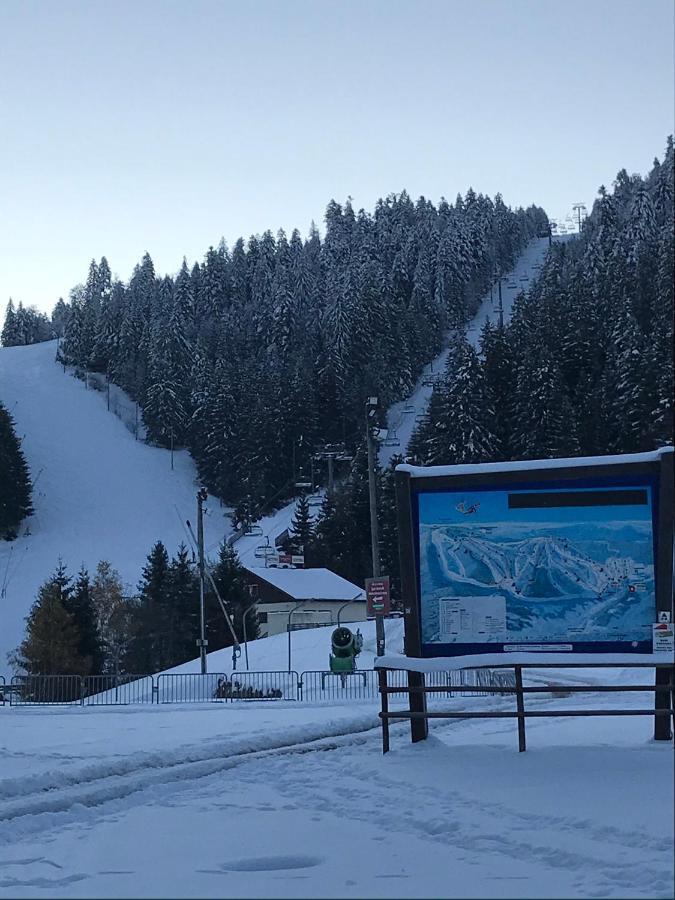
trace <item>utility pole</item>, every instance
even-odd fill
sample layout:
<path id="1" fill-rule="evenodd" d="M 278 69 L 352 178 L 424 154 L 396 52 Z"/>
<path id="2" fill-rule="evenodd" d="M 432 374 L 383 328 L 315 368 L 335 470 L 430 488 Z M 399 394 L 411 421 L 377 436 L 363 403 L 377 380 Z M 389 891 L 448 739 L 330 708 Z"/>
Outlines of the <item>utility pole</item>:
<path id="1" fill-rule="evenodd" d="M 375 442 L 373 429 L 376 425 L 376 418 L 379 405 L 378 397 L 369 397 L 366 402 L 365 407 L 369 495 L 371 539 L 372 563 L 372 576 L 376 578 L 380 576 L 379 533 L 377 517 L 377 500 L 375 474 Z M 383 656 L 385 651 L 385 637 L 384 620 L 382 614 L 375 614 L 376 630 L 377 656 Z"/>
<path id="2" fill-rule="evenodd" d="M 205 577 L 204 546 L 203 519 L 203 505 L 206 500 L 208 495 L 205 488 L 201 488 L 197 494 L 197 529 L 199 580 L 200 610 L 200 637 L 197 641 L 200 651 L 201 674 L 206 674 L 207 668 L 206 649 L 208 642 L 205 638 L 205 599 L 204 595 Z"/>

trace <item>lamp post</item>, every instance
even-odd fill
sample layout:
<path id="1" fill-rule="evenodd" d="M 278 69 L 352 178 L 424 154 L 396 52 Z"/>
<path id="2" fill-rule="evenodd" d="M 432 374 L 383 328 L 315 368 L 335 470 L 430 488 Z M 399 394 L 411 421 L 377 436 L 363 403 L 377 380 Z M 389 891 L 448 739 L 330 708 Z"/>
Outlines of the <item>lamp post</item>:
<path id="1" fill-rule="evenodd" d="M 295 605 L 289 612 L 287 624 L 288 642 L 288 672 L 292 672 L 291 661 L 291 621 L 293 614 L 307 601 L 303 600 L 299 600 Z"/>
<path id="2" fill-rule="evenodd" d="M 244 644 L 245 660 L 246 670 L 248 670 L 249 665 L 247 645 L 247 631 L 246 624 L 247 616 L 250 611 L 256 607 L 257 603 L 258 602 L 254 601 L 245 610 L 243 614 L 242 621 Z"/>
<path id="3" fill-rule="evenodd" d="M 353 602 L 364 597 L 361 591 L 359 594 L 345 602 L 338 610 L 337 617 L 337 627 L 340 627 L 341 623 L 340 620 L 341 614 L 344 608 Z"/>

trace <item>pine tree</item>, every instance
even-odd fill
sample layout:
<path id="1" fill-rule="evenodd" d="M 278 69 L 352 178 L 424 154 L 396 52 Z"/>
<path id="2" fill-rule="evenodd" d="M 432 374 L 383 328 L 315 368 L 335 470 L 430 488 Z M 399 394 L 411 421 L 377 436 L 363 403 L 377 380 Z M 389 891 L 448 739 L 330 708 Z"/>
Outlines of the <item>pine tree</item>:
<path id="1" fill-rule="evenodd" d="M 93 674 L 97 675 L 102 673 L 104 657 L 98 630 L 97 618 L 91 594 L 91 583 L 87 570 L 82 566 L 73 588 L 63 600 L 64 609 L 73 617 L 78 633 L 78 643 L 77 648 L 79 656 L 85 661 L 86 669 L 82 674 Z"/>
<path id="2" fill-rule="evenodd" d="M 61 561 L 54 573 L 42 586 L 26 620 L 26 636 L 15 652 L 10 655 L 10 662 L 14 668 L 30 675 L 88 675 L 89 660 L 79 654 L 80 637 L 73 615 L 67 611 L 66 605 L 71 593 L 70 579 Z"/>
<path id="3" fill-rule="evenodd" d="M 168 621 L 167 613 L 169 589 L 169 559 L 167 551 L 162 542 L 158 541 L 149 553 L 138 588 L 138 600 L 132 611 L 132 639 L 125 656 L 125 668 L 130 671 L 141 673 L 153 673 L 170 667 L 170 629 L 173 623 Z"/>
<path id="4" fill-rule="evenodd" d="M 176 554 L 172 559 L 168 570 L 167 589 L 162 620 L 162 630 L 166 632 L 165 642 L 166 660 L 161 663 L 162 667 L 174 666 L 195 657 L 196 642 L 199 637 L 199 592 L 198 579 L 185 544 L 181 544 Z"/>
<path id="5" fill-rule="evenodd" d="M 17 342 L 17 332 L 16 313 L 12 299 L 10 297 L 6 310 L 5 319 L 0 339 L 2 345 L 6 347 L 15 345 Z"/>
<path id="6" fill-rule="evenodd" d="M 299 553 L 304 551 L 304 549 L 310 545 L 314 531 L 314 524 L 308 500 L 304 493 L 297 501 L 294 516 L 291 522 L 290 533 L 293 546 Z"/>
<path id="7" fill-rule="evenodd" d="M 28 468 L 20 443 L 15 433 L 13 419 L 0 402 L 0 539 L 13 540 L 17 535 L 19 527 L 24 518 L 32 514 L 33 510 L 31 499 L 32 486 Z"/>

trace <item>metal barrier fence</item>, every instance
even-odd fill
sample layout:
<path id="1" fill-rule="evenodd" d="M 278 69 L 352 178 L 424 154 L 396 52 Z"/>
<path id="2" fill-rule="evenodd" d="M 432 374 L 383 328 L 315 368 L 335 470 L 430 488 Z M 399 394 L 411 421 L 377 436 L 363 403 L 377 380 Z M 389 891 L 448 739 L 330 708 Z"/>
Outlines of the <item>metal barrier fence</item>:
<path id="1" fill-rule="evenodd" d="M 297 672 L 272 671 L 254 672 L 243 671 L 231 673 L 230 680 L 222 687 L 230 700 L 298 700 L 300 696 L 300 687 L 301 679 Z"/>
<path id="2" fill-rule="evenodd" d="M 0 675 L 0 705 L 4 705 L 8 696 L 10 706 L 54 704 L 75 704 L 85 706 L 123 705 L 285 700 L 311 702 L 336 702 L 377 699 L 379 691 L 377 671 L 360 669 L 350 673 L 335 673 L 319 670 L 308 670 L 299 674 L 295 671 L 236 671 L 232 673 L 188 673 L 152 675 L 99 675 L 82 677 L 74 675 L 34 675 L 14 676 L 9 686 Z M 427 684 L 436 689 L 435 696 L 489 696 L 491 687 L 516 688 L 512 671 L 484 669 L 468 669 L 449 672 L 436 672 L 427 674 Z M 407 697 L 407 675 L 406 671 L 390 670 L 389 675 L 390 696 Z"/>
<path id="3" fill-rule="evenodd" d="M 11 678 L 10 691 L 10 706 L 57 704 L 82 704 L 82 677 L 75 675 L 24 675 Z"/>
<path id="4" fill-rule="evenodd" d="M 82 701 L 84 705 L 120 705 L 153 703 L 154 697 L 154 680 L 152 676 L 132 675 L 126 674 L 122 676 L 106 675 L 85 676 L 82 680 Z"/>
<path id="5" fill-rule="evenodd" d="M 347 673 L 333 673 L 329 671 L 303 671 L 300 676 L 299 685 L 300 697 L 305 702 L 325 702 L 333 700 L 341 700 L 368 699 L 377 695 L 377 674 L 372 670 L 359 670 Z"/>
<path id="6" fill-rule="evenodd" d="M 225 673 L 181 673 L 179 674 L 162 674 L 157 677 L 157 685 L 156 698 L 158 703 L 182 703 L 205 702 L 226 699 L 220 695 L 221 687 L 228 677 Z"/>

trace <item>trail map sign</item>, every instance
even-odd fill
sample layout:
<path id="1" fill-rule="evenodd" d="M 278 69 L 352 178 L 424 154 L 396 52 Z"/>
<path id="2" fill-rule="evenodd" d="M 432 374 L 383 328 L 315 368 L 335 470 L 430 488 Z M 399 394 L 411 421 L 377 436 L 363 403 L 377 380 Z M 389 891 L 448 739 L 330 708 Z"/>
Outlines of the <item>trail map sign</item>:
<path id="1" fill-rule="evenodd" d="M 672 447 L 657 452 L 625 456 L 431 468 L 399 466 L 396 474 L 406 623 L 406 654 L 414 656 L 446 656 L 485 652 L 534 651 L 652 653 L 659 613 L 671 612 L 672 558 Z"/>

